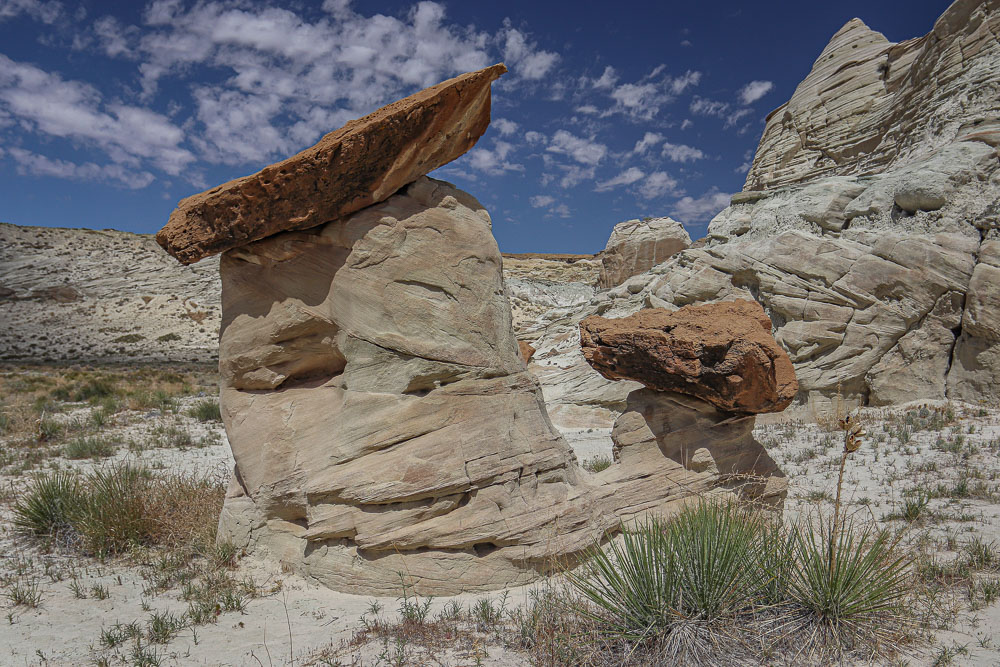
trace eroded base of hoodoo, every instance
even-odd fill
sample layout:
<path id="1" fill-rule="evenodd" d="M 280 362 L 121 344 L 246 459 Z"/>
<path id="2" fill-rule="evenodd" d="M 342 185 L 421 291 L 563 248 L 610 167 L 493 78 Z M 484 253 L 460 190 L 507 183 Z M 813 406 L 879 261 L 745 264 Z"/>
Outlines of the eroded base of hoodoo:
<path id="1" fill-rule="evenodd" d="M 727 471 L 698 469 L 649 449 L 648 443 L 624 444 L 619 462 L 597 476 L 580 469 L 571 449 L 550 423 L 536 379 L 527 371 L 512 330 L 510 308 L 503 285 L 500 254 L 491 233 L 489 216 L 475 199 L 445 183 L 423 177 L 384 202 L 309 232 L 287 232 L 229 252 L 222 258 L 223 324 L 220 342 L 221 407 L 237 466 L 220 522 L 219 537 L 340 591 L 371 594 L 397 595 L 403 583 L 421 595 L 491 590 L 526 583 L 576 560 L 593 543 L 618 530 L 620 523 L 648 512 L 669 513 L 699 495 L 743 492 L 726 482 Z M 747 444 L 737 437 L 730 445 L 739 449 Z"/>

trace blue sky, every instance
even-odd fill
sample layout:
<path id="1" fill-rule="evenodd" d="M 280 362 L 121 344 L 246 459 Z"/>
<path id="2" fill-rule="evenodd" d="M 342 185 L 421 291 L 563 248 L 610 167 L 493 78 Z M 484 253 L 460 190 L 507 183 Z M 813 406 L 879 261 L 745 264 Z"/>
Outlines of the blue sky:
<path id="1" fill-rule="evenodd" d="M 433 173 L 476 195 L 490 211 L 499 245 L 506 252 L 597 252 L 615 223 L 634 217 L 670 215 L 684 223 L 694 239 L 703 235 L 708 221 L 741 187 L 768 112 L 786 101 L 834 32 L 855 15 L 894 42 L 926 34 L 949 3 L 912 0 L 804 2 L 521 2 L 394 2 L 331 0 L 325 2 L 183 1 L 61 3 L 49 0 L 0 0 L 0 221 L 29 225 L 104 228 L 150 233 L 162 226 L 179 199 L 265 166 L 315 143 L 322 135 L 382 105 L 467 70 L 504 60 L 511 71 L 494 85 L 493 124 L 472 152 Z"/>

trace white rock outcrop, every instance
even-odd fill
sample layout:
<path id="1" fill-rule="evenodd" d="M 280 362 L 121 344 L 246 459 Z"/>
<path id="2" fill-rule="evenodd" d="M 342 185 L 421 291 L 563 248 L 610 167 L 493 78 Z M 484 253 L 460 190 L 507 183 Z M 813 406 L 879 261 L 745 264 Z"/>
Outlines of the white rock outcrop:
<path id="1" fill-rule="evenodd" d="M 605 248 L 598 256 L 602 263 L 598 285 L 603 288 L 610 288 L 621 284 L 630 278 L 649 270 L 690 245 L 691 239 L 682 224 L 668 217 L 639 220 L 631 220 L 615 225 Z"/>

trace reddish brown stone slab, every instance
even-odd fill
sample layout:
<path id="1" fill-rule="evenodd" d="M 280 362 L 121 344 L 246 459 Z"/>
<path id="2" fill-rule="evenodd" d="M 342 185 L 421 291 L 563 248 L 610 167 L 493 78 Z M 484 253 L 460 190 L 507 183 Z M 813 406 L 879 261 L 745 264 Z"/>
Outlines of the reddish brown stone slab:
<path id="1" fill-rule="evenodd" d="M 386 199 L 400 188 L 469 151 L 490 123 L 491 82 L 507 71 L 502 63 L 481 70 L 459 76 L 392 103 L 325 136 L 314 146 L 258 172 L 182 200 L 156 238 L 158 244 L 184 264 L 285 231 L 305 229 L 324 224 Z"/>
<path id="2" fill-rule="evenodd" d="M 519 353 L 524 362 L 528 363 L 536 352 L 536 349 L 530 344 L 524 341 L 518 340 Z"/>
<path id="3" fill-rule="evenodd" d="M 790 359 L 771 334 L 771 322 L 758 303 L 750 301 L 728 302 L 686 306 L 673 312 L 662 309 L 647 309 L 625 318 L 613 319 L 591 316 L 580 322 L 581 346 L 587 361 L 606 378 L 635 380 L 654 390 L 679 392 L 700 398 L 726 411 L 744 413 L 778 412 L 787 407 L 796 395 L 798 385 Z"/>

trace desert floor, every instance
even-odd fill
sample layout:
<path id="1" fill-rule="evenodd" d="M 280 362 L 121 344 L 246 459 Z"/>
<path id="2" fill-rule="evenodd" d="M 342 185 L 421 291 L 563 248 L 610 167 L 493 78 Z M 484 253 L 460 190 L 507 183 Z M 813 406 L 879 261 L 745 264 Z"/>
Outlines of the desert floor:
<path id="1" fill-rule="evenodd" d="M 10 366 L 0 369 L 0 643 L 1 665 L 179 664 L 206 665 L 532 665 L 532 652 L 524 647 L 518 614 L 542 587 L 560 585 L 556 581 L 489 595 L 423 600 L 401 593 L 399 598 L 375 598 L 336 593 L 267 564 L 215 555 L 173 560 L 170 551 L 152 549 L 98 560 L 65 543 L 28 536 L 13 526 L 13 507 L 38 474 L 60 469 L 98 470 L 127 462 L 141 464 L 158 476 L 198 477 L 220 499 L 232 462 L 222 425 L 212 413 L 216 379 L 209 370 L 172 373 L 119 368 L 91 370 Z M 898 529 L 925 589 L 919 598 L 924 640 L 911 648 L 898 665 L 1000 665 L 1000 407 L 939 402 L 861 411 L 868 438 L 847 461 L 843 496 L 851 517 Z M 755 434 L 781 466 L 791 482 L 784 518 L 789 522 L 833 506 L 842 441 L 835 424 L 772 420 L 757 425 Z M 566 434 L 588 465 L 607 430 Z M 92 378 L 111 375 L 115 389 L 93 392 Z M 401 632 L 400 617 L 417 620 Z"/>

